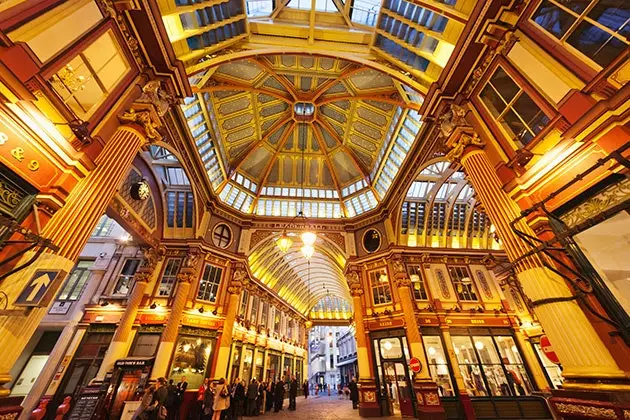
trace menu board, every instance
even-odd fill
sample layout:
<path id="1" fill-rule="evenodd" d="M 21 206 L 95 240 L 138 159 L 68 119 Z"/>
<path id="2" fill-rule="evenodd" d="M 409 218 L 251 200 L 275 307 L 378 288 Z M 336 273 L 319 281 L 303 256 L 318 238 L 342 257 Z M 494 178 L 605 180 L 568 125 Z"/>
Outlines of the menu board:
<path id="1" fill-rule="evenodd" d="M 99 386 L 98 388 L 84 388 L 78 397 L 70 414 L 67 418 L 69 420 L 85 420 L 92 419 L 96 412 L 98 405 L 104 395 Z"/>

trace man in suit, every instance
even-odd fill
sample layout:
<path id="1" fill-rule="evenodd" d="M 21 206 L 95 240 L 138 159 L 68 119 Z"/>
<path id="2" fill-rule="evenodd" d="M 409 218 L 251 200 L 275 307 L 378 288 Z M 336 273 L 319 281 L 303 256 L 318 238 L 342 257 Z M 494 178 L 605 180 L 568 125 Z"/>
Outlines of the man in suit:
<path id="1" fill-rule="evenodd" d="M 296 410 L 296 401 L 298 390 L 298 384 L 295 376 L 291 376 L 291 381 L 289 385 L 289 410 L 293 411 Z"/>
<path id="2" fill-rule="evenodd" d="M 258 395 L 258 384 L 255 378 L 253 378 L 248 386 L 246 395 L 247 399 L 247 416 L 251 416 L 258 415 L 256 412 L 256 406 L 257 406 L 256 402 Z"/>
<path id="3" fill-rule="evenodd" d="M 171 419 L 178 420 L 180 419 L 180 412 L 181 406 L 184 400 L 185 392 L 187 388 L 188 384 L 185 376 L 182 376 L 176 386 L 176 396 L 172 411 L 173 413 Z"/>

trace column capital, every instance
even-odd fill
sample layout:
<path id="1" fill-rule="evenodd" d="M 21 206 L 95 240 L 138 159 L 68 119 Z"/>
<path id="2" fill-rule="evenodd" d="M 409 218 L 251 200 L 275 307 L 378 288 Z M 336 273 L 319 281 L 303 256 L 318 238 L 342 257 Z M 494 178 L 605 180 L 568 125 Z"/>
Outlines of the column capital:
<path id="1" fill-rule="evenodd" d="M 122 123 L 135 124 L 143 128 L 147 142 L 151 143 L 162 140 L 162 135 L 158 130 L 161 126 L 161 124 L 159 116 L 153 107 L 153 105 L 147 104 L 134 104 L 134 106 L 126 111 L 117 116 Z"/>
<path id="2" fill-rule="evenodd" d="M 163 247 L 147 247 L 143 248 L 142 247 L 143 257 L 142 265 L 140 269 L 144 269 L 150 273 L 154 270 L 158 262 L 163 260 L 166 254 L 166 249 Z"/>
<path id="3" fill-rule="evenodd" d="M 181 269 L 181 270 L 177 275 L 178 282 L 181 283 L 189 283 L 189 284 L 193 282 L 197 271 L 189 267 L 185 267 Z"/>
<path id="4" fill-rule="evenodd" d="M 393 279 L 395 284 L 398 288 L 410 286 L 411 285 L 411 281 L 405 267 L 403 260 L 399 256 L 394 258 L 391 262 L 392 269 L 393 273 Z"/>
<path id="5" fill-rule="evenodd" d="M 244 264 L 240 263 L 236 265 L 229 283 L 228 288 L 228 292 L 231 294 L 235 294 L 240 295 L 244 287 L 246 287 L 249 283 L 249 278 L 248 273 Z"/>
<path id="6" fill-rule="evenodd" d="M 446 142 L 446 145 L 449 150 L 446 156 L 447 160 L 454 162 L 460 162 L 465 155 L 471 151 L 477 149 L 482 149 L 486 143 L 474 132 L 468 132 L 460 128 L 456 128 Z"/>

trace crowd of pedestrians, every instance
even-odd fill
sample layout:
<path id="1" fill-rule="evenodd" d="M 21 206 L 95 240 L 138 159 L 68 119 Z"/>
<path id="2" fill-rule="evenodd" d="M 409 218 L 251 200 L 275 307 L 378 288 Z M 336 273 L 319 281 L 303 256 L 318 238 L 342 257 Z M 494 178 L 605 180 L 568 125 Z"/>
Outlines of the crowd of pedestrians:
<path id="1" fill-rule="evenodd" d="M 260 382 L 254 378 L 248 382 L 237 377 L 230 385 L 222 378 L 216 383 L 206 378 L 197 391 L 195 400 L 189 411 L 188 420 L 237 420 L 244 416 L 253 417 L 272 411 L 276 413 L 283 409 L 285 394 L 288 393 L 288 410 L 292 411 L 296 410 L 296 400 L 300 386 L 293 375 L 286 384 L 282 379 L 276 381 Z M 167 383 L 164 378 L 158 378 L 155 385 L 148 387 L 144 392 L 140 404 L 133 417 L 134 420 L 180 420 L 180 410 L 188 384 L 185 377 L 181 377 L 180 381 L 176 385 L 172 379 Z M 349 395 L 355 409 L 358 408 L 358 389 L 354 377 L 348 386 Z M 306 380 L 301 386 L 304 399 L 308 398 L 310 386 Z M 315 394 L 319 394 L 319 385 L 316 385 Z M 330 396 L 330 387 L 328 391 Z"/>
<path id="2" fill-rule="evenodd" d="M 215 384 L 207 378 L 198 390 L 196 404 L 190 411 L 189 420 L 237 420 L 244 416 L 251 417 L 258 416 L 267 412 L 280 412 L 283 408 L 286 393 L 289 398 L 288 410 L 296 410 L 296 401 L 299 385 L 294 375 L 286 384 L 282 379 L 275 381 L 264 382 L 258 381 L 254 378 L 248 382 L 237 377 L 230 385 L 222 378 Z"/>

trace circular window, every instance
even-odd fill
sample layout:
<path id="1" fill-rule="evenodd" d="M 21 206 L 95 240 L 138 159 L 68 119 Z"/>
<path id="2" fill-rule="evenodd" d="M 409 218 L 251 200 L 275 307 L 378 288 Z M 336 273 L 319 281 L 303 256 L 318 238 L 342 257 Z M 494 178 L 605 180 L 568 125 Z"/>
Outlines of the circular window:
<path id="1" fill-rule="evenodd" d="M 216 225 L 213 231 L 212 240 L 215 246 L 222 248 L 227 248 L 230 244 L 232 240 L 232 233 L 230 228 L 225 223 L 221 223 Z"/>
<path id="2" fill-rule="evenodd" d="M 381 242 L 381 235 L 379 231 L 375 229 L 369 229 L 364 233 L 363 238 L 363 245 L 366 251 L 371 253 L 376 251 L 380 248 Z"/>

